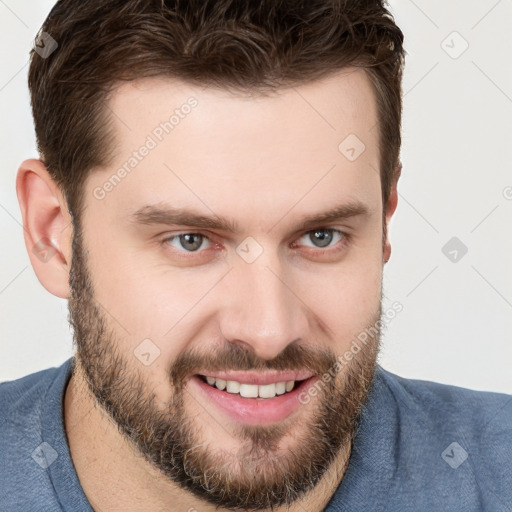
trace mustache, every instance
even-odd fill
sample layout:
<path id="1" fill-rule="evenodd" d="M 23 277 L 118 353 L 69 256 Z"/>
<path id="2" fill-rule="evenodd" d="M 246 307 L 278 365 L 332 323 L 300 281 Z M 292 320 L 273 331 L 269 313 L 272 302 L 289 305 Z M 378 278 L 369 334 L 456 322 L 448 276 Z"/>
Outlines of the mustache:
<path id="1" fill-rule="evenodd" d="M 229 342 L 218 349 L 200 353 L 197 348 L 184 351 L 177 357 L 170 369 L 171 381 L 176 388 L 181 388 L 186 378 L 199 373 L 205 373 L 218 371 L 281 370 L 307 370 L 318 376 L 326 373 L 337 362 L 335 353 L 327 349 L 316 348 L 294 343 L 287 345 L 285 349 L 273 359 L 262 359 L 251 350 L 234 343 Z"/>

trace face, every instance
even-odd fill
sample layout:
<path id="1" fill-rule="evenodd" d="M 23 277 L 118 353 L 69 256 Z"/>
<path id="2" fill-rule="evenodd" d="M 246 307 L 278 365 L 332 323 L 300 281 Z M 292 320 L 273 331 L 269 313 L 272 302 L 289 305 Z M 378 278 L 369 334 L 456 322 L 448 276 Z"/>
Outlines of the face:
<path id="1" fill-rule="evenodd" d="M 356 336 L 379 323 L 383 253 L 383 228 L 375 100 L 369 81 L 363 71 L 351 69 L 322 80 L 261 97 L 199 87 L 170 80 L 147 80 L 120 86 L 109 100 L 116 143 L 114 158 L 108 168 L 94 170 L 85 183 L 85 209 L 74 240 L 71 276 L 70 318 L 75 331 L 77 361 L 87 378 L 89 389 L 139 452 L 167 478 L 216 506 L 254 510 L 291 504 L 318 483 L 329 470 L 336 455 L 349 446 L 357 417 L 374 373 L 379 337 L 374 336 L 350 359 L 342 357 L 358 343 Z"/>

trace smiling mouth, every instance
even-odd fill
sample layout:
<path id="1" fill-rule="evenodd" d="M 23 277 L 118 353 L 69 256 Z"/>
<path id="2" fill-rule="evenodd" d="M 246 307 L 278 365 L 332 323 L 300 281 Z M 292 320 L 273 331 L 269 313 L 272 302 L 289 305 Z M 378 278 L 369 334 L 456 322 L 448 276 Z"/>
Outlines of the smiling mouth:
<path id="1" fill-rule="evenodd" d="M 200 380 L 208 385 L 221 391 L 246 398 L 267 399 L 271 399 L 281 395 L 285 395 L 295 390 L 304 382 L 310 379 L 283 381 L 266 384 L 265 385 L 251 384 L 233 380 L 226 380 L 214 377 L 202 375 L 196 375 Z"/>

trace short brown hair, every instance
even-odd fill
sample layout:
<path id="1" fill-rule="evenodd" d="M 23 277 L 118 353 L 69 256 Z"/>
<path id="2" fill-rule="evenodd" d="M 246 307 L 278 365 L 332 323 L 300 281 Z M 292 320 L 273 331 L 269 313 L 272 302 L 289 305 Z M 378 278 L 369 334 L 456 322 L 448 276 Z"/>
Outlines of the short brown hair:
<path id="1" fill-rule="evenodd" d="M 40 29 L 58 42 L 58 48 L 45 59 L 32 49 L 29 73 L 29 86 L 39 153 L 50 174 L 62 190 L 73 218 L 78 221 L 83 205 L 82 185 L 93 168 L 108 165 L 114 137 L 109 129 L 109 111 L 106 104 L 110 91 L 120 82 L 144 77 L 163 76 L 175 77 L 192 83 L 243 90 L 272 89 L 304 83 L 333 73 L 347 66 L 363 67 L 367 72 L 376 95 L 378 118 L 380 163 L 383 202 L 386 206 L 398 167 L 401 141 L 402 75 L 404 62 L 403 35 L 382 0 L 154 0 L 59 0 Z"/>

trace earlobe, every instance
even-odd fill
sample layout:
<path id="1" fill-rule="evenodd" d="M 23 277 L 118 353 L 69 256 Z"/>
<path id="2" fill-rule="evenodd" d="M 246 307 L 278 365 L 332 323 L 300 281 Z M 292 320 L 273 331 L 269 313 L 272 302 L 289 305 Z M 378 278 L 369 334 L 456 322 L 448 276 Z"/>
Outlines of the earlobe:
<path id="1" fill-rule="evenodd" d="M 69 272 L 71 260 L 72 222 L 67 209 L 65 200 L 58 186 L 53 180 L 42 162 L 36 159 L 31 159 L 23 162 L 19 167 L 16 182 L 16 189 L 22 217 L 25 243 L 31 263 L 40 283 L 52 294 L 62 298 L 69 298 Z"/>

